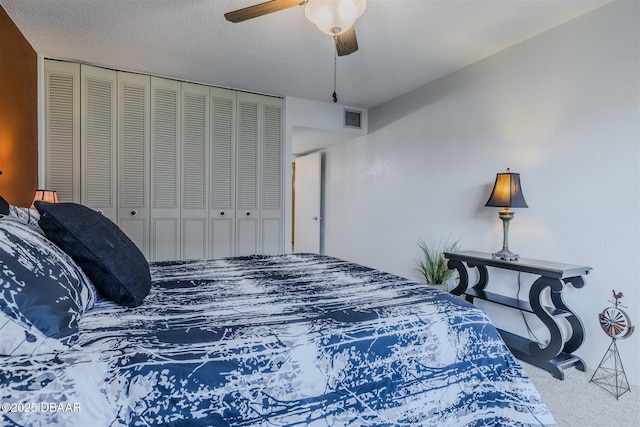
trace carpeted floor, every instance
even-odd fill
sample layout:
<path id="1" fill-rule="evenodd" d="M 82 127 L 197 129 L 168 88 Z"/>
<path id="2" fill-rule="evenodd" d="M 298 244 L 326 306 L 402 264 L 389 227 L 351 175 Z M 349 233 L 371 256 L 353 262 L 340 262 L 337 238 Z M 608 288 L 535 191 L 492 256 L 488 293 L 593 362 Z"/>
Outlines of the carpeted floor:
<path id="1" fill-rule="evenodd" d="M 621 395 L 618 399 L 612 394 L 594 383 L 589 383 L 594 371 L 581 372 L 574 368 L 570 368 L 565 371 L 565 380 L 558 380 L 546 371 L 524 362 L 520 362 L 529 376 L 552 413 L 557 422 L 559 427 L 640 427 L 640 389 L 636 386 L 631 386 L 631 390 Z"/>

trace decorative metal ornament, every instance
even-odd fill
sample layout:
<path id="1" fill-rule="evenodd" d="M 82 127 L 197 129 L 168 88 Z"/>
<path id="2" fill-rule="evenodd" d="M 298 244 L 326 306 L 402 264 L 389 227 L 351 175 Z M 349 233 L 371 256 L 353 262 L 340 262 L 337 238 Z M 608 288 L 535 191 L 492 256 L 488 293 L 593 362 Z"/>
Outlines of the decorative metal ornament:
<path id="1" fill-rule="evenodd" d="M 626 338 L 632 333 L 635 328 L 631 326 L 631 322 L 627 314 L 622 310 L 616 307 L 608 307 L 602 311 L 599 316 L 602 329 L 604 330 L 606 334 L 613 338 L 620 339 Z"/>
<path id="2" fill-rule="evenodd" d="M 635 328 L 631 323 L 629 316 L 621 309 L 619 301 L 623 296 L 622 292 L 617 293 L 613 289 L 614 306 L 605 308 L 599 315 L 600 324 L 604 332 L 613 339 L 608 349 L 595 372 L 590 381 L 595 383 L 618 398 L 630 389 L 618 350 L 616 340 L 628 338 L 633 332 Z"/>

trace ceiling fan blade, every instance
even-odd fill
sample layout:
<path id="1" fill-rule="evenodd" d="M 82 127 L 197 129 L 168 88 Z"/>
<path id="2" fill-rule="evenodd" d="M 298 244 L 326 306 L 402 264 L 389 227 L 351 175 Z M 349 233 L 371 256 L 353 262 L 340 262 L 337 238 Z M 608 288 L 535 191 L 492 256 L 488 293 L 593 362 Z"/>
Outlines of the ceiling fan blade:
<path id="1" fill-rule="evenodd" d="M 350 28 L 350 29 L 343 33 L 339 35 L 334 37 L 335 44 L 338 56 L 345 56 L 350 54 L 358 50 L 358 45 L 355 30 L 355 25 Z"/>
<path id="2" fill-rule="evenodd" d="M 224 16 L 228 21 L 236 23 L 268 14 L 292 7 L 304 4 L 306 0 L 272 0 L 263 3 L 226 13 Z"/>

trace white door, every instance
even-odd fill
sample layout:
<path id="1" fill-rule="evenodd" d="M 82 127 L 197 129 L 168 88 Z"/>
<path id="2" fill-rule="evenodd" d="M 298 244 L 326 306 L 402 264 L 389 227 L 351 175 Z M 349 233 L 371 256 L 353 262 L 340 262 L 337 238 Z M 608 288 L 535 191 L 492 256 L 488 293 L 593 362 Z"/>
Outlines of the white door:
<path id="1" fill-rule="evenodd" d="M 209 151 L 209 87 L 190 83 L 182 83 L 182 116 L 182 192 L 181 217 L 182 259 L 205 259 L 209 257 L 208 230 L 209 165 L 208 161 Z"/>
<path id="2" fill-rule="evenodd" d="M 180 137 L 180 115 L 181 83 L 177 81 L 151 77 L 151 192 L 150 257 L 152 261 L 176 260 L 181 259 L 180 216 L 180 178 L 181 172 Z"/>
<path id="3" fill-rule="evenodd" d="M 294 240 L 293 251 L 297 253 L 320 253 L 320 214 L 321 210 L 320 206 L 321 194 L 321 153 L 315 153 L 300 157 L 295 159 L 294 195 L 295 199 L 294 204 Z"/>
<path id="4" fill-rule="evenodd" d="M 250 255 L 259 253 L 259 202 L 260 198 L 258 181 L 260 176 L 259 142 L 260 116 L 259 112 L 260 100 L 258 95 L 243 93 L 238 93 L 237 102 L 238 113 L 237 118 L 238 122 L 237 155 L 237 170 L 236 251 L 236 255 L 241 256 Z"/>
<path id="5" fill-rule="evenodd" d="M 210 223 L 210 256 L 214 258 L 234 256 L 235 252 L 235 152 L 236 126 L 236 95 L 235 91 L 219 88 L 210 88 L 210 108 L 211 112 L 210 125 L 210 149 L 212 170 L 210 176 L 210 209 L 209 213 Z"/>
<path id="6" fill-rule="evenodd" d="M 122 230 L 137 246 L 148 260 L 150 256 L 150 239 L 149 235 L 150 211 L 150 183 L 149 174 L 150 166 L 149 157 L 150 135 L 150 77 L 138 74 L 119 72 L 118 77 L 118 178 L 118 224 Z"/>
<path id="7" fill-rule="evenodd" d="M 261 254 L 278 254 L 283 252 L 283 217 L 282 194 L 282 147 L 283 143 L 282 132 L 282 117 L 283 113 L 282 102 L 281 98 L 270 98 L 264 97 L 262 101 L 261 156 L 261 193 L 260 214 L 261 222 L 260 226 L 261 232 Z"/>

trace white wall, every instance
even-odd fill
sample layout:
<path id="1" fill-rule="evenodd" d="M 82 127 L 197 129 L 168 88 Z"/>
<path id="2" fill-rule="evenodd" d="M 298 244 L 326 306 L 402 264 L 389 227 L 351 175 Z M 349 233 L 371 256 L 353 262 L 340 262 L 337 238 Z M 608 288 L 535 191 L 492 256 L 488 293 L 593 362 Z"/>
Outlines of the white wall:
<path id="1" fill-rule="evenodd" d="M 502 231 L 496 208 L 484 208 L 497 172 L 502 172 L 508 167 L 520 174 L 528 209 L 518 209 L 510 229 L 510 248 L 524 257 L 591 266 L 593 270 L 582 289 L 568 288 L 564 294 L 566 303 L 575 310 L 586 326 L 586 341 L 577 352 L 595 370 L 610 342 L 600 328 L 597 315 L 612 298 L 612 289 L 625 292 L 624 303 L 633 323 L 640 327 L 640 174 L 640 65 L 639 2 L 619 0 L 369 111 L 369 135 L 326 149 L 325 253 L 418 280 L 414 267 L 419 239 L 460 238 L 464 250 L 496 251 L 501 248 Z M 630 383 L 640 385 L 640 332 L 618 344 Z M 513 321 L 513 313 L 498 311 L 488 313 L 497 324 Z M 514 283 L 501 283 L 502 291 L 516 293 Z"/>
<path id="2" fill-rule="evenodd" d="M 286 121 L 288 127 L 303 127 L 317 129 L 332 132 L 339 132 L 352 135 L 354 137 L 366 134 L 367 128 L 367 124 L 368 110 L 359 107 L 347 106 L 342 104 L 316 101 L 292 97 L 286 97 L 287 114 Z M 362 111 L 362 129 L 349 128 L 344 126 L 343 121 L 343 114 L 345 109 L 358 111 Z"/>

